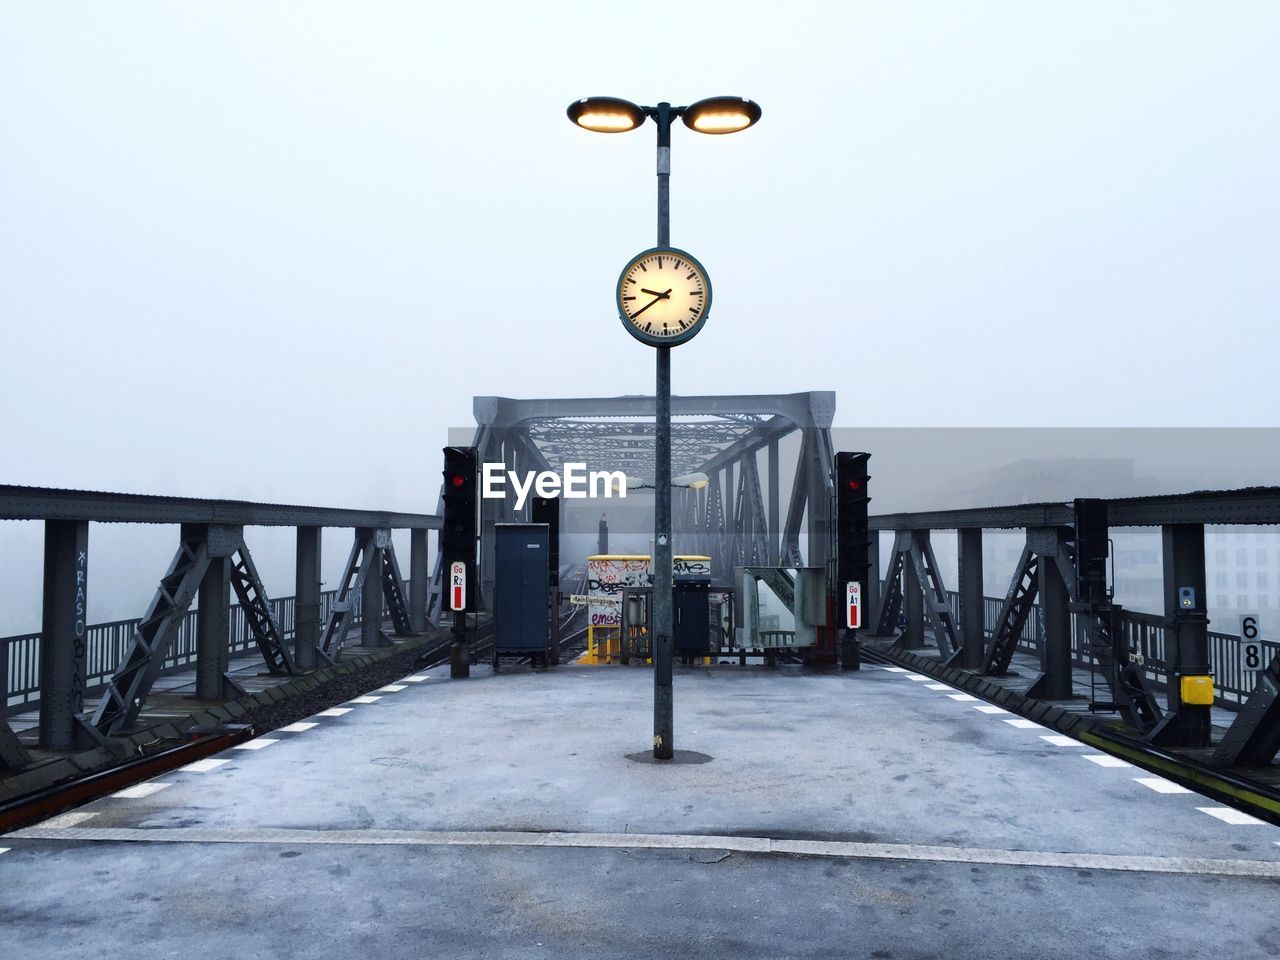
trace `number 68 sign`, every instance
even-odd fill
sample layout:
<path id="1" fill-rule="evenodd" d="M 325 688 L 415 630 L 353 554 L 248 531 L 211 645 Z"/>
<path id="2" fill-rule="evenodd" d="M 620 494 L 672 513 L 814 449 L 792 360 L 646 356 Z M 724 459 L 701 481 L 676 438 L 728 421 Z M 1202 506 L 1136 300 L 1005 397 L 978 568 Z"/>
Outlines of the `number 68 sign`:
<path id="1" fill-rule="evenodd" d="M 1263 646 L 1259 634 L 1257 614 L 1246 614 L 1241 616 L 1240 627 L 1241 647 L 1240 645 L 1241 669 L 1245 672 L 1256 672 L 1265 668 Z"/>

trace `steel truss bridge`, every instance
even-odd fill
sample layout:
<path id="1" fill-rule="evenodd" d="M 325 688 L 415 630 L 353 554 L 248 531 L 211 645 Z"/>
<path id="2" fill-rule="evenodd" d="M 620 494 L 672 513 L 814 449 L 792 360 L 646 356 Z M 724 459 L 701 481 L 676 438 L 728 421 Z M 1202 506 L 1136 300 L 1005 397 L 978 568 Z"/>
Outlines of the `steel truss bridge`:
<path id="1" fill-rule="evenodd" d="M 72 750 L 111 739 L 135 722 L 184 625 L 194 616 L 197 697 L 219 699 L 236 694 L 226 666 L 233 592 L 246 630 L 271 674 L 303 672 L 333 660 L 350 627 L 360 621 L 362 645 L 381 644 L 384 609 L 396 634 L 415 633 L 440 614 L 439 589 L 429 574 L 427 533 L 440 527 L 440 515 L 5 486 L 0 486 L 0 520 L 43 521 L 45 533 L 42 631 L 0 641 L 0 677 L 9 685 L 17 640 L 38 645 L 39 738 L 43 749 Z M 1073 696 L 1072 665 L 1087 665 L 1105 675 L 1107 704 L 1140 731 L 1159 727 L 1184 708 L 1171 678 L 1190 665 L 1213 670 L 1223 705 L 1239 709 L 1229 732 L 1216 748 L 1219 764 L 1270 764 L 1280 747 L 1280 646 L 1266 646 L 1267 668 L 1246 679 L 1229 655 L 1239 638 L 1208 631 L 1205 616 L 1204 530 L 1205 524 L 1280 524 L 1280 487 L 1108 500 L 1109 527 L 1160 527 L 1163 536 L 1166 603 L 1163 616 L 1118 610 L 1101 624 L 1078 591 L 1077 514 L 1067 502 L 873 516 L 871 530 L 893 532 L 894 544 L 885 558 L 872 537 L 872 569 L 885 573 L 868 583 L 872 632 L 894 638 L 900 611 L 907 626 L 894 640 L 901 647 L 931 643 L 950 666 L 993 677 L 1003 674 L 1017 648 L 1034 651 L 1042 669 L 1034 690 L 1048 700 Z M 674 398 L 675 474 L 704 472 L 711 482 L 702 490 L 680 490 L 676 509 L 723 583 L 741 566 L 825 566 L 831 554 L 832 392 Z M 475 443 L 483 459 L 516 470 L 561 470 L 569 461 L 651 477 L 653 440 L 652 397 L 565 399 L 475 398 Z M 173 560 L 158 573 L 155 595 L 130 632 L 92 710 L 85 712 L 86 644 L 91 632 L 83 617 L 91 523 L 173 524 L 177 531 Z M 293 632 L 283 631 L 243 534 L 254 525 L 296 528 L 297 558 Z M 982 597 L 982 530 L 1024 530 L 1025 549 L 1004 599 Z M 322 595 L 319 574 L 320 533 L 323 526 L 351 529 L 352 543 L 337 591 Z M 931 532 L 958 531 L 959 583 L 949 590 L 931 550 Z M 518 518 L 509 501 L 482 500 L 482 570 L 492 570 L 492 524 Z M 0 722 L 0 767 L 22 767 L 29 753 L 5 722 Z M 410 530 L 409 576 L 404 577 L 389 534 L 396 529 Z M 1181 608 L 1176 590 L 1187 585 L 1199 596 L 1196 609 Z M 784 465 L 781 443 L 794 434 L 798 453 Z M 1169 686 L 1164 705 L 1151 691 Z"/>
<path id="2" fill-rule="evenodd" d="M 685 544 L 694 552 L 712 557 L 713 575 L 728 584 L 734 567 L 746 565 L 825 566 L 830 547 L 832 441 L 830 430 L 835 410 L 834 392 L 809 392 L 780 395 L 672 397 L 672 475 L 705 473 L 710 481 L 706 488 L 673 490 L 673 520 L 676 531 L 693 535 Z M 512 471 L 562 470 L 565 463 L 585 463 L 589 469 L 618 470 L 653 483 L 655 441 L 653 396 L 557 399 L 519 399 L 483 395 L 472 400 L 477 426 L 474 441 L 482 462 L 504 462 Z M 519 519 L 508 501 L 481 500 L 482 570 L 492 570 L 493 524 Z M 799 452 L 785 470 L 779 444 L 791 434 L 799 434 Z M 807 526 L 808 557 L 803 556 L 799 540 Z M 782 490 L 789 490 L 785 515 L 782 511 Z M 493 581 L 486 579 L 483 589 L 488 596 Z"/>

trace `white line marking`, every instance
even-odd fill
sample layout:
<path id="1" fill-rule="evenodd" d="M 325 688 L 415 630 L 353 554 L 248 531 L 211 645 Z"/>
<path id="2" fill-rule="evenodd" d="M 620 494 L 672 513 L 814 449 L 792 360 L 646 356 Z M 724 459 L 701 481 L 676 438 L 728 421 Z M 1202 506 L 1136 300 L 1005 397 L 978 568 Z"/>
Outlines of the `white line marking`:
<path id="1" fill-rule="evenodd" d="M 977 702 L 978 698 L 966 693 L 957 693 L 948 695 L 949 699 L 961 702 Z"/>
<path id="2" fill-rule="evenodd" d="M 401 679 L 405 680 L 404 681 L 416 683 L 425 681 L 431 678 L 424 676 L 408 676 Z"/>
<path id="3" fill-rule="evenodd" d="M 245 743 L 236 745 L 233 749 L 242 750 L 260 750 L 278 742 L 276 739 L 264 738 L 258 738 Z"/>
<path id="4" fill-rule="evenodd" d="M 393 684 L 379 688 L 377 692 L 382 693 L 393 693 L 402 691 L 408 688 L 402 684 Z"/>
<path id="5" fill-rule="evenodd" d="M 202 773 L 211 771 L 231 762 L 229 758 L 215 758 L 211 757 L 198 760 L 179 769 L 190 772 Z"/>
<path id="6" fill-rule="evenodd" d="M 70 811 L 58 815 L 44 821 L 43 825 L 51 827 L 70 827 L 77 826 L 97 816 L 97 812 L 75 811 Z"/>
<path id="7" fill-rule="evenodd" d="M 1057 734 L 1051 735 L 1044 735 L 1039 738 L 1052 745 L 1060 747 L 1083 747 L 1087 745 L 1068 736 Z"/>
<path id="8" fill-rule="evenodd" d="M 1003 719 L 1004 722 L 1018 729 L 1042 729 L 1042 726 L 1028 719 L 1017 717 Z"/>
<path id="9" fill-rule="evenodd" d="M 994 705 L 986 704 L 981 704 L 974 707 L 974 709 L 989 715 L 1007 714 L 1009 712 L 1003 708 Z"/>
<path id="10" fill-rule="evenodd" d="M 924 675 L 912 674 L 909 673 L 904 675 L 906 679 L 914 681 L 927 681 L 931 679 L 930 677 Z"/>
<path id="11" fill-rule="evenodd" d="M 1132 765 L 1120 758 L 1107 754 L 1085 754 L 1080 756 L 1089 761 L 1106 768 L 1123 768 L 1132 767 Z"/>
<path id="12" fill-rule="evenodd" d="M 1226 823 L 1233 825 L 1265 825 L 1265 822 L 1246 813 L 1229 807 L 1197 807 L 1199 811 L 1214 817 Z"/>
<path id="13" fill-rule="evenodd" d="M 930 683 L 925 686 L 926 689 L 937 691 L 946 691 L 954 689 L 947 684 L 935 683 Z"/>
<path id="14" fill-rule="evenodd" d="M 51 828 L 36 826 L 12 833 L 13 838 L 32 840 L 175 843 L 220 843 L 302 845 L 459 846 L 648 849 L 710 849 L 751 853 L 903 861 L 981 864 L 1175 874 L 1234 876 L 1280 879 L 1280 861 L 1261 859 L 1223 859 L 974 848 L 924 845 L 777 839 L 763 837 L 497 831 L 487 832 L 364 830 L 162 828 Z"/>
<path id="15" fill-rule="evenodd" d="M 0 854 L 8 853 L 11 848 L 8 848 L 0 847 Z"/>
<path id="16" fill-rule="evenodd" d="M 169 782 L 144 782 L 124 789 L 110 795 L 115 798 L 134 799 L 146 797 L 173 785 Z"/>
<path id="17" fill-rule="evenodd" d="M 893 666 L 888 666 L 886 667 L 882 668 L 888 672 L 899 673 L 908 673 L 909 671 L 904 668 Z"/>
<path id="18" fill-rule="evenodd" d="M 347 702 L 354 704 L 370 704 L 379 701 L 382 697 L 369 695 L 354 698 Z"/>
<path id="19" fill-rule="evenodd" d="M 339 717 L 351 712 L 353 708 L 347 707 L 334 707 L 319 712 L 314 716 L 323 717 Z"/>
<path id="20" fill-rule="evenodd" d="M 277 729 L 277 732 L 285 732 L 296 733 L 305 732 L 319 725 L 315 722 L 295 722 Z"/>
<path id="21" fill-rule="evenodd" d="M 1190 789 L 1159 777 L 1135 777 L 1134 781 L 1158 793 L 1165 794 L 1184 794 L 1193 793 Z"/>

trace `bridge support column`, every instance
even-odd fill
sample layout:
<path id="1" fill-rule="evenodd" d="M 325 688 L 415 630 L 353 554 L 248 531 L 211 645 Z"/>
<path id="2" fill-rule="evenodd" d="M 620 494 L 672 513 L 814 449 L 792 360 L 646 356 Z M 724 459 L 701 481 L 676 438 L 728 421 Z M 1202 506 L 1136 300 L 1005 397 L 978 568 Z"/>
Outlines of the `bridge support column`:
<path id="1" fill-rule="evenodd" d="M 317 655 L 316 651 L 321 635 L 321 562 L 322 558 L 321 527 L 298 527 L 296 545 L 294 663 L 301 670 L 311 670 L 316 667 Z"/>
<path id="2" fill-rule="evenodd" d="M 924 645 L 923 629 L 924 625 L 924 601 L 921 584 L 914 564 L 907 562 L 903 565 L 902 581 L 903 585 L 903 607 L 906 619 L 906 627 L 898 639 L 897 645 L 907 648 L 918 648 Z"/>
<path id="3" fill-rule="evenodd" d="M 1181 696 L 1181 677 L 1186 676 L 1206 676 L 1210 674 L 1203 524 L 1170 524 L 1162 526 L 1165 613 L 1172 623 L 1172 636 L 1166 652 L 1169 660 L 1168 710 L 1173 715 L 1172 730 L 1165 733 L 1167 744 L 1185 747 L 1207 747 L 1210 741 L 1210 705 L 1196 705 L 1184 703 Z M 1193 594 L 1189 606 L 1184 606 L 1179 593 L 1184 588 L 1190 588 Z"/>
<path id="4" fill-rule="evenodd" d="M 381 628 L 383 597 L 383 558 L 378 539 L 384 535 L 384 530 L 368 531 L 365 574 L 361 589 L 362 618 L 361 631 L 361 645 L 369 647 L 383 646 Z M 385 532 L 388 539 L 390 532 Z"/>
<path id="5" fill-rule="evenodd" d="M 982 530 L 978 528 L 965 528 L 957 531 L 959 552 L 958 588 L 959 596 L 959 616 L 963 646 L 961 658 L 963 668 L 981 671 L 985 664 L 985 622 L 984 604 Z"/>
<path id="6" fill-rule="evenodd" d="M 864 625 L 862 632 L 868 635 L 875 635 L 880 613 L 882 576 L 880 553 L 880 531 L 871 529 L 868 539 L 868 561 L 867 594 L 863 601 L 864 613 Z"/>
<path id="7" fill-rule="evenodd" d="M 203 700 L 220 700 L 224 698 L 224 679 L 229 666 L 230 612 L 231 594 L 230 557 L 211 558 L 199 585 L 196 624 L 196 637 L 197 653 L 195 698 Z"/>
<path id="8" fill-rule="evenodd" d="M 1042 558 L 1038 566 L 1039 592 L 1042 619 L 1040 659 L 1043 677 L 1039 684 L 1038 696 L 1045 699 L 1069 699 L 1073 693 L 1071 653 L 1071 625 L 1068 587 L 1057 564 L 1047 555 L 1048 547 L 1036 551 Z M 1056 544 L 1057 532 L 1051 529 L 1044 535 L 1053 538 Z"/>
<path id="9" fill-rule="evenodd" d="M 45 749 L 64 750 L 76 747 L 77 714 L 82 710 L 84 693 L 87 609 L 87 571 L 88 521 L 45 520 L 45 531 L 42 635 L 40 643 L 40 681 L 39 746 Z"/>
<path id="10" fill-rule="evenodd" d="M 767 446 L 768 521 L 768 565 L 781 565 L 780 475 L 779 440 L 775 438 L 770 440 Z"/>
<path id="11" fill-rule="evenodd" d="M 414 633 L 420 633 L 425 630 L 429 587 L 428 578 L 428 531 L 424 529 L 411 529 L 410 534 L 410 563 L 409 612 L 410 624 Z"/>

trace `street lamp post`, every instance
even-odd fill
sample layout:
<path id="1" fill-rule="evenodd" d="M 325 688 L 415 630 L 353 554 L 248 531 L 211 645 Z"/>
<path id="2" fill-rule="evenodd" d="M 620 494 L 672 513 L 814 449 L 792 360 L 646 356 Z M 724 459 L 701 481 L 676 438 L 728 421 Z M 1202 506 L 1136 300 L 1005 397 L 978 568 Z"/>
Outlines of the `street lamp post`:
<path id="1" fill-rule="evenodd" d="M 654 715 L 653 758 L 670 761 L 674 753 L 672 677 L 673 645 L 673 574 L 671 504 L 671 387 L 670 346 L 656 345 L 655 470 L 655 528 L 653 566 L 654 628 Z M 631 130 L 643 123 L 646 117 L 653 119 L 657 128 L 657 248 L 670 248 L 670 138 L 672 121 L 679 117 L 694 131 L 710 134 L 733 133 L 753 125 L 762 114 L 758 105 L 742 98 L 720 97 L 705 99 L 684 107 L 674 107 L 668 102 L 642 107 L 618 98 L 594 97 L 578 101 L 568 107 L 568 117 L 577 125 L 594 132 L 615 133 Z"/>

